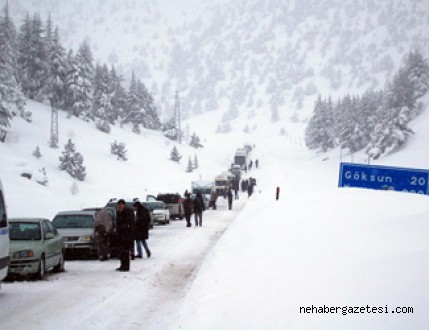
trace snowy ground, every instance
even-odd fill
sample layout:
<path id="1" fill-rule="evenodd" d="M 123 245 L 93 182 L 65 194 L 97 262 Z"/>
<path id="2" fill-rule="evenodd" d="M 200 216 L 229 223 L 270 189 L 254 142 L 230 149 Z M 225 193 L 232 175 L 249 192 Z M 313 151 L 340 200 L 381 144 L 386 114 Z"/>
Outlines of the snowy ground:
<path id="1" fill-rule="evenodd" d="M 113 196 L 131 197 L 163 191 L 182 191 L 189 188 L 191 180 L 214 177 L 231 162 L 234 150 L 245 142 L 257 143 L 252 158 L 259 158 L 262 167 L 247 174 L 257 178 L 258 184 L 254 197 L 241 199 L 232 212 L 222 210 L 206 212 L 203 228 L 184 228 L 184 221 L 154 228 L 149 241 L 154 258 L 132 262 L 131 272 L 125 275 L 114 272 L 119 262 L 69 261 L 66 273 L 48 276 L 47 281 L 5 283 L 0 293 L 0 324 L 2 329 L 138 329 L 426 329 L 429 322 L 427 311 L 429 304 L 429 242 L 426 237 L 429 227 L 429 201 L 427 196 L 365 190 L 337 188 L 339 163 L 338 150 L 325 155 L 311 153 L 299 144 L 299 139 L 278 135 L 281 126 L 265 123 L 263 118 L 254 118 L 259 127 L 271 127 L 246 134 L 235 132 L 225 135 L 213 134 L 220 114 L 212 113 L 188 122 L 192 131 L 196 129 L 206 147 L 198 153 L 201 167 L 197 173 L 184 173 L 185 164 L 178 165 L 167 160 L 171 146 L 158 133 L 146 132 L 139 136 L 115 127 L 110 135 L 100 133 L 78 120 L 61 118 L 61 141 L 72 135 L 87 161 L 88 180 L 79 184 L 79 193 L 73 196 L 68 189 L 73 180 L 56 169 L 60 152 L 44 147 L 41 161 L 30 156 L 36 144 L 45 145 L 48 137 L 42 127 L 48 122 L 49 112 L 46 107 L 31 103 L 35 118 L 33 126 L 16 120 L 9 142 L 0 146 L 3 165 L 0 171 L 11 216 L 34 215 L 51 217 L 59 210 L 100 205 Z M 403 152 L 382 158 L 379 163 L 429 169 L 429 154 L 421 152 L 426 149 L 428 112 L 414 122 L 417 133 Z M 318 306 L 387 307 L 388 314 L 300 314 L 299 307 Z M 48 168 L 50 187 L 43 187 L 19 176 L 22 169 L 43 166 Z M 127 142 L 131 155 L 128 163 L 118 162 L 108 152 L 108 145 L 115 139 Z M 390 313 L 397 307 L 413 307 L 413 314 Z M 194 153 L 190 148 L 179 146 L 185 158 Z M 281 187 L 280 201 L 275 201 L 275 188 Z M 288 134 L 299 134 L 292 127 L 286 127 Z M 365 156 L 357 154 L 354 161 L 363 162 Z"/>

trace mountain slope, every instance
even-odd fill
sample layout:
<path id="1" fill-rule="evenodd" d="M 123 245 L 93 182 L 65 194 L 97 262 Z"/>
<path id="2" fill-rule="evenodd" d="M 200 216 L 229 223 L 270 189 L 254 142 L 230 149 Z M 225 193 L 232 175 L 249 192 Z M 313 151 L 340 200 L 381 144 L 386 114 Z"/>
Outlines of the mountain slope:
<path id="1" fill-rule="evenodd" d="M 352 0 L 294 1 L 258 1 L 254 0 L 235 2 L 219 1 L 138 1 L 96 0 L 89 3 L 82 0 L 64 1 L 60 7 L 55 0 L 30 1 L 16 0 L 9 4 L 16 20 L 21 21 L 26 11 L 38 11 L 46 16 L 50 11 L 55 23 L 59 24 L 62 36 L 67 46 L 76 48 L 83 39 L 89 39 L 97 58 L 119 66 L 122 71 L 128 73 L 132 67 L 151 89 L 159 103 L 159 109 L 170 116 L 169 107 L 174 90 L 178 87 L 183 99 L 183 112 L 187 115 L 220 108 L 233 113 L 225 118 L 235 117 L 235 109 L 251 116 L 256 112 L 272 113 L 276 108 L 285 121 L 296 111 L 302 111 L 301 119 L 307 117 L 318 93 L 335 96 L 348 92 L 356 93 L 368 88 L 381 88 L 399 65 L 403 56 L 412 49 L 419 49 L 427 58 L 429 42 L 425 37 L 429 30 L 429 3 L 425 1 L 367 1 L 360 3 Z"/>

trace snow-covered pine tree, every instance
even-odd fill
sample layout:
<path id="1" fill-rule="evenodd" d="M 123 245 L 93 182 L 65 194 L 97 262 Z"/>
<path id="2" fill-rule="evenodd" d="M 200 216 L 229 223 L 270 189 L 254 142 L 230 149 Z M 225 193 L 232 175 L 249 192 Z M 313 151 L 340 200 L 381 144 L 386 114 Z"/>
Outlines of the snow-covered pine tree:
<path id="1" fill-rule="evenodd" d="M 60 162 L 59 168 L 66 171 L 72 177 L 80 181 L 84 181 L 86 174 L 86 169 L 83 165 L 83 157 L 81 153 L 77 152 L 74 144 L 71 139 L 69 139 L 62 154 L 59 158 Z"/>
<path id="2" fill-rule="evenodd" d="M 81 110 L 77 101 L 77 98 L 79 94 L 79 81 L 78 64 L 76 60 L 76 57 L 71 49 L 70 49 L 67 56 L 66 61 L 67 70 L 66 74 L 65 85 L 64 107 L 68 114 L 68 117 L 74 116 L 79 117 Z"/>
<path id="3" fill-rule="evenodd" d="M 321 149 L 322 152 L 326 152 L 330 149 L 335 148 L 334 122 L 332 104 L 330 101 L 322 100 L 320 94 L 314 106 L 313 115 L 310 120 L 305 132 L 305 140 L 306 144 L 309 149 Z"/>
<path id="4" fill-rule="evenodd" d="M 193 168 L 193 164 L 191 158 L 192 157 L 189 157 L 188 162 L 186 169 L 186 172 L 189 173 L 193 172 L 194 166 Z"/>
<path id="5" fill-rule="evenodd" d="M 39 14 L 35 14 L 31 20 L 28 13 L 20 29 L 18 41 L 18 57 L 19 79 L 25 95 L 31 99 L 42 100 L 44 99 L 43 88 L 49 73 L 49 68 L 47 58 L 47 54 L 46 43 L 44 34 L 45 30 Z"/>
<path id="6" fill-rule="evenodd" d="M 116 158 L 119 160 L 127 161 L 128 160 L 127 155 L 126 157 L 127 152 L 125 143 L 120 143 L 115 140 L 112 144 L 111 142 L 111 154 L 112 154 L 118 157 Z"/>
<path id="7" fill-rule="evenodd" d="M 50 38 L 48 53 L 49 75 L 47 82 L 45 86 L 45 93 L 46 97 L 50 100 L 51 105 L 56 109 L 63 109 L 65 102 L 66 87 L 65 87 L 67 75 L 68 68 L 67 67 L 65 51 L 60 42 L 59 37 L 58 27 L 56 27 Z"/>
<path id="8" fill-rule="evenodd" d="M 420 52 L 416 50 L 409 53 L 405 61 L 405 68 L 412 86 L 412 89 L 414 93 L 413 98 L 417 99 L 421 97 L 426 94 L 429 89 L 429 67 L 427 59 L 423 57 L 423 56 Z"/>
<path id="9" fill-rule="evenodd" d="M 144 111 L 143 109 L 141 96 L 140 93 L 138 80 L 136 78 L 134 72 L 132 72 L 131 84 L 130 85 L 127 97 L 126 108 L 124 114 L 124 118 L 122 119 L 122 123 L 131 123 L 133 127 L 133 132 L 139 134 L 140 130 L 139 126 L 144 124 L 145 118 Z"/>
<path id="10" fill-rule="evenodd" d="M 111 129 L 109 119 L 113 117 L 112 113 L 113 111 L 112 101 L 112 97 L 109 91 L 109 78 L 110 80 L 109 71 L 106 64 L 101 68 L 98 64 L 95 71 L 94 86 L 94 90 L 93 115 L 96 120 L 96 127 L 100 130 L 106 133 L 109 133 Z"/>
<path id="11" fill-rule="evenodd" d="M 124 109 L 126 108 L 127 94 L 125 89 L 122 85 L 122 77 L 117 75 L 116 70 L 113 65 L 110 71 L 110 76 L 108 88 L 109 94 L 112 96 L 111 101 L 112 107 L 112 111 L 109 115 L 109 123 L 113 124 L 121 117 L 123 116 Z"/>
<path id="12" fill-rule="evenodd" d="M 174 146 L 170 154 L 170 160 L 177 162 L 179 162 L 181 160 L 182 156 L 180 155 L 178 150 L 176 146 Z"/>
<path id="13" fill-rule="evenodd" d="M 152 96 L 149 92 L 145 85 L 139 80 L 137 80 L 137 92 L 140 98 L 141 106 L 144 110 L 143 123 L 142 123 L 145 128 L 156 130 L 160 130 L 162 125 L 157 113 L 156 107 Z"/>
<path id="14" fill-rule="evenodd" d="M 193 168 L 196 169 L 200 168 L 199 167 L 199 163 L 198 158 L 196 153 L 194 156 Z"/>
<path id="15" fill-rule="evenodd" d="M 33 152 L 33 156 L 37 158 L 41 158 L 42 156 L 39 146 L 36 146 L 36 148 Z"/>
<path id="16" fill-rule="evenodd" d="M 86 121 L 95 120 L 92 111 L 92 106 L 93 88 L 92 84 L 94 77 L 94 71 L 93 58 L 90 46 L 88 42 L 84 41 L 80 46 L 78 51 L 76 55 L 77 71 L 77 86 L 75 98 L 75 103 L 74 107 L 78 107 L 79 116 Z"/>
<path id="17" fill-rule="evenodd" d="M 172 117 L 162 125 L 162 129 L 164 136 L 173 141 L 178 141 L 178 131 L 176 123 L 176 119 L 173 117 Z"/>
<path id="18" fill-rule="evenodd" d="M 191 135 L 191 140 L 189 144 L 192 147 L 198 149 L 198 148 L 202 148 L 204 147 L 200 142 L 200 138 L 195 134 L 197 133 L 193 133 L 192 137 Z"/>
<path id="19" fill-rule="evenodd" d="M 27 121 L 31 121 L 31 113 L 25 110 L 25 100 L 21 90 L 21 88 L 17 80 L 17 65 L 16 61 L 17 55 L 17 33 L 14 23 L 9 14 L 8 2 L 6 2 L 2 15 L 0 17 L 0 142 L 4 142 L 7 134 L 7 128 L 10 127 L 10 123 L 13 116 L 18 114 Z"/>

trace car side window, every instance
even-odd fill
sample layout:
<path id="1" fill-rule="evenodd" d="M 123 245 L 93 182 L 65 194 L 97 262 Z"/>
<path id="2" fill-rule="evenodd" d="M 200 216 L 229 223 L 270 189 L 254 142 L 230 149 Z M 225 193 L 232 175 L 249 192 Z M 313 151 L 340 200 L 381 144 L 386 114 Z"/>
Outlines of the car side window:
<path id="1" fill-rule="evenodd" d="M 6 219 L 6 213 L 4 201 L 2 192 L 0 189 L 0 228 L 3 228 L 8 226 Z"/>
<path id="2" fill-rule="evenodd" d="M 47 221 L 43 221 L 42 226 L 42 230 L 43 236 L 44 238 L 49 231 L 50 231 L 48 226 Z"/>
<path id="3" fill-rule="evenodd" d="M 58 233 L 54 226 L 53 226 L 51 222 L 47 221 L 46 223 L 50 232 L 54 233 L 54 235 L 58 235 Z"/>

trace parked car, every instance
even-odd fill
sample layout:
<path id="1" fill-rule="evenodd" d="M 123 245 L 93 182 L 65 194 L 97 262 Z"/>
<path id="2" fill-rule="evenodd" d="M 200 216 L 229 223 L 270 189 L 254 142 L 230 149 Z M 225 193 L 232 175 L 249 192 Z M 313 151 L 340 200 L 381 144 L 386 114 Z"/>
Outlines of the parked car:
<path id="1" fill-rule="evenodd" d="M 153 228 L 154 220 L 153 214 L 153 210 L 150 205 L 146 202 L 141 202 L 138 198 L 134 198 L 132 199 L 124 199 L 127 206 L 128 207 L 132 209 L 135 202 L 138 201 L 149 211 L 151 219 L 150 226 L 150 228 Z M 114 211 L 116 218 L 116 215 L 117 203 L 119 199 L 115 198 L 113 198 L 109 200 L 109 201 L 106 205 L 106 207 Z M 155 196 L 149 195 L 148 194 L 147 199 L 147 200 L 152 201 L 156 201 Z"/>
<path id="2" fill-rule="evenodd" d="M 152 202 L 147 202 L 149 205 L 153 210 L 153 221 L 156 223 L 168 224 L 170 221 L 170 213 L 169 209 L 164 202 L 160 201 L 156 201 Z"/>
<path id="3" fill-rule="evenodd" d="M 64 239 L 54 227 L 48 219 L 30 218 L 10 218 L 9 223 L 10 249 L 11 262 L 9 268 L 8 275 L 33 275 L 40 279 L 44 277 L 46 271 L 51 268 L 56 272 L 61 272 L 65 269 Z"/>
<path id="4" fill-rule="evenodd" d="M 165 203 L 169 210 L 171 219 L 178 219 L 182 220 L 184 217 L 184 211 L 182 203 L 182 198 L 180 194 L 176 193 L 161 193 L 157 195 L 156 199 Z"/>
<path id="5" fill-rule="evenodd" d="M 95 241 L 94 224 L 96 211 L 66 211 L 64 212 L 60 212 L 53 218 L 53 225 L 64 238 L 65 242 L 64 245 L 66 253 L 69 254 L 75 253 L 81 255 L 83 254 L 94 258 L 98 258 L 98 249 Z"/>

